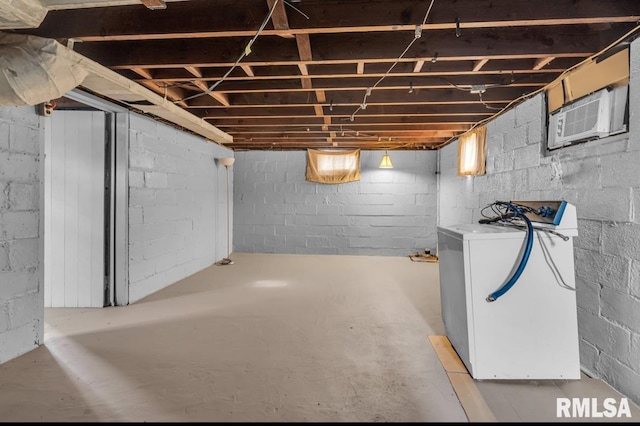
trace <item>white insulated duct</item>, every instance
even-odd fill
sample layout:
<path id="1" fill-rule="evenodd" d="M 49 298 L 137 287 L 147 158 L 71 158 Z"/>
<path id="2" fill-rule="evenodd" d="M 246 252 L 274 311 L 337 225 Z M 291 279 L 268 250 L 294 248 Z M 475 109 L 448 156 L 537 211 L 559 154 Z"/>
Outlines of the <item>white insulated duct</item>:
<path id="1" fill-rule="evenodd" d="M 133 108 L 162 118 L 220 144 L 233 143 L 233 137 L 204 120 L 190 113 L 139 84 L 122 76 L 115 72 L 64 46 L 55 40 L 33 36 L 0 32 L 0 106 L 14 106 L 35 105 L 59 98 L 76 87 L 84 88 L 110 99 L 127 104 Z"/>
<path id="2" fill-rule="evenodd" d="M 7 33 L 0 33 L 0 106 L 14 106 L 35 105 L 61 97 L 62 95 L 80 85 L 88 74 L 86 68 L 80 64 L 78 58 L 69 54 L 70 50 L 54 40 L 27 35 Z"/>

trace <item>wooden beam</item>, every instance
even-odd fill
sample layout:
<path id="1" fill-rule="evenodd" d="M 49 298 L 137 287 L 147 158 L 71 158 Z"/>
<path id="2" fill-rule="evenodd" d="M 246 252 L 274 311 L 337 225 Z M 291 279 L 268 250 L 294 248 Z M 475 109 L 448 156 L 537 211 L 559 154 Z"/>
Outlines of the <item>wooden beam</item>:
<path id="1" fill-rule="evenodd" d="M 325 103 L 326 102 L 326 98 L 325 91 L 323 90 L 315 90 L 317 102 L 321 103 Z"/>
<path id="2" fill-rule="evenodd" d="M 157 10 L 166 9 L 167 5 L 166 4 L 163 0 L 141 0 L 139 1 L 149 9 L 153 10 Z"/>
<path id="3" fill-rule="evenodd" d="M 301 75 L 306 76 L 310 75 L 309 74 L 307 66 L 304 64 L 298 64 L 298 67 L 300 71 Z"/>
<path id="4" fill-rule="evenodd" d="M 295 138 L 305 138 L 311 135 L 323 137 L 329 130 L 314 130 L 316 127 L 310 126 L 308 131 L 303 132 L 299 129 L 288 129 L 272 131 L 268 129 L 261 130 L 259 133 L 248 132 L 243 130 L 228 132 L 238 138 L 252 138 L 257 140 L 262 138 L 266 139 Z M 376 129 L 376 133 L 375 137 L 381 136 L 385 137 L 392 136 L 398 138 L 434 139 L 441 138 L 447 138 L 455 135 L 454 131 L 446 130 L 414 130 L 398 129 L 394 130 L 380 129 Z M 366 137 L 370 134 L 362 130 L 362 132 L 358 132 L 360 137 Z M 320 127 L 327 127 L 325 125 Z"/>
<path id="5" fill-rule="evenodd" d="M 79 38 L 85 41 L 108 40 L 131 40 L 169 38 L 177 39 L 223 37 L 252 37 L 264 17 L 259 13 L 247 13 L 247 5 L 236 0 L 217 0 L 213 11 L 210 0 L 192 0 L 172 3 L 169 9 L 156 11 L 150 20 L 147 11 L 128 7 L 90 8 L 62 10 L 47 15 L 46 19 L 33 33 L 37 35 L 58 39 Z M 437 21 L 423 25 L 423 31 L 446 30 L 449 35 L 455 27 L 455 18 L 459 17 L 464 24 L 466 30 L 477 28 L 523 27 L 624 22 L 634 23 L 640 19 L 636 0 L 603 1 L 599 0 L 581 0 L 579 9 L 575 7 L 575 0 L 561 0 L 546 2 L 543 8 L 536 2 L 523 3 L 514 9 L 512 0 L 492 0 L 492 7 L 477 7 L 477 0 L 461 0 L 454 2 L 442 2 L 438 7 Z M 376 31 L 397 32 L 414 32 L 416 22 L 407 22 L 406 16 L 425 16 L 425 4 L 413 0 L 396 0 L 391 1 L 368 1 L 365 7 L 361 2 L 341 2 L 330 7 L 322 2 L 305 2 L 305 13 L 313 19 L 309 20 L 297 13 L 291 14 L 288 20 L 289 29 L 265 29 L 262 34 L 266 35 L 338 33 L 352 32 L 357 33 Z M 185 20 L 175 17 L 188 17 L 189 29 L 185 32 Z M 225 13 L 215 13 L 221 9 Z"/>
<path id="6" fill-rule="evenodd" d="M 506 59 L 502 61 L 490 61 L 479 72 L 473 72 L 467 63 L 460 61 L 446 61 L 439 63 L 437 67 L 426 69 L 419 73 L 413 73 L 411 66 L 397 67 L 389 77 L 399 77 L 432 76 L 444 77 L 453 76 L 476 76 L 480 74 L 489 75 L 503 75 L 505 68 L 517 74 L 537 74 L 560 73 L 581 61 L 580 57 L 568 58 L 556 58 L 553 62 L 553 68 L 549 67 L 539 70 L 532 70 L 533 62 L 539 57 L 530 57 L 522 59 Z M 313 78 L 317 80 L 328 79 L 347 79 L 378 78 L 384 76 L 391 62 L 385 63 L 380 62 L 372 65 L 371 69 L 364 75 L 356 74 L 355 70 L 351 73 L 344 70 L 350 66 L 322 67 L 314 73 Z M 286 80 L 301 78 L 298 66 L 275 70 L 267 66 L 262 68 L 264 72 L 252 77 L 239 74 L 230 75 L 226 78 L 226 82 L 239 81 L 247 81 L 256 82 L 263 81 Z M 192 81 L 193 77 L 185 75 L 182 68 L 153 67 L 154 78 L 164 81 Z M 209 69 L 209 80 L 222 77 L 224 71 L 219 68 Z M 128 69 L 123 70 L 125 74 Z M 355 67 L 355 63 L 351 64 Z"/>
<path id="7" fill-rule="evenodd" d="M 541 69 L 547 65 L 555 59 L 555 57 L 549 57 L 545 58 L 541 58 L 535 62 L 533 69 L 535 70 L 539 70 Z"/>
<path id="8" fill-rule="evenodd" d="M 485 58 L 475 62 L 473 68 L 473 72 L 478 72 L 489 60 Z"/>
<path id="9" fill-rule="evenodd" d="M 415 93 L 410 95 L 405 88 L 394 90 L 377 90 L 367 101 L 367 105 L 403 105 L 432 104 L 470 103 L 480 103 L 477 95 L 453 88 L 434 90 L 428 93 Z M 246 93 L 234 95 L 234 106 L 276 107 L 293 106 L 312 106 L 313 102 L 309 99 L 308 92 L 301 91 L 297 92 L 255 93 Z M 494 87 L 484 93 L 483 98 L 484 102 L 508 102 L 521 96 L 524 91 L 519 87 Z M 355 90 L 334 91 L 331 97 L 335 105 L 341 105 L 345 106 L 358 105 L 362 104 L 362 92 Z M 190 101 L 190 108 L 204 108 L 214 106 L 203 96 Z"/>
<path id="10" fill-rule="evenodd" d="M 357 63 L 357 74 L 364 74 L 364 71 L 365 63 L 361 61 Z"/>
<path id="11" fill-rule="evenodd" d="M 294 38 L 295 36 L 287 31 L 290 29 L 286 12 L 285 7 L 284 0 L 279 0 L 275 7 L 274 11 L 271 17 L 272 22 L 275 30 L 282 31 L 278 34 L 282 37 L 287 38 Z M 275 0 L 267 0 L 267 4 L 270 11 L 274 6 Z"/>
<path id="12" fill-rule="evenodd" d="M 279 141 L 271 143 L 265 142 L 252 142 L 250 141 L 237 143 L 234 140 L 233 149 L 260 150 L 291 150 L 320 149 L 327 148 L 328 143 L 335 147 L 339 146 L 346 149 L 380 150 L 393 149 L 393 151 L 427 149 L 432 150 L 436 149 L 448 139 L 443 139 L 428 142 L 420 141 L 413 141 L 400 143 L 383 141 L 382 142 L 372 141 L 333 141 L 329 138 L 315 141 L 294 141 L 290 142 L 284 141 Z"/>
<path id="13" fill-rule="evenodd" d="M 203 77 L 203 75 L 199 67 L 188 66 L 184 68 L 195 76 L 201 78 Z"/>
<path id="14" fill-rule="evenodd" d="M 312 61 L 313 59 L 309 35 L 307 34 L 296 34 L 296 39 L 300 60 L 305 62 Z"/>
<path id="15" fill-rule="evenodd" d="M 133 71 L 141 76 L 146 79 L 150 80 L 154 77 L 153 76 L 150 70 L 143 68 L 132 68 L 132 72 Z"/>
<path id="16" fill-rule="evenodd" d="M 253 70 L 251 66 L 247 65 L 240 65 L 241 67 L 247 75 L 247 76 L 251 77 L 255 77 L 254 71 Z"/>
<path id="17" fill-rule="evenodd" d="M 493 29 L 464 33 L 473 38 L 473 43 L 456 43 L 457 39 L 449 34 L 435 33 L 426 41 L 424 36 L 414 44 L 417 58 L 402 58 L 398 62 L 430 61 L 432 45 L 437 45 L 441 52 L 438 63 L 446 61 L 492 59 L 524 59 L 554 57 L 586 57 L 605 47 L 607 43 L 601 32 L 591 31 L 556 33 L 550 34 L 535 27 L 528 32 L 529 37 L 523 38 L 519 29 L 505 28 L 497 32 Z M 240 40 L 202 39 L 187 39 L 178 41 L 150 41 L 110 43 L 79 43 L 75 51 L 107 66 L 118 69 L 135 67 L 148 68 L 170 68 L 190 66 L 205 67 L 225 67 L 234 65 L 235 58 L 228 56 L 230 51 L 242 51 L 245 46 Z M 271 39 L 263 48 L 259 48 L 260 40 L 256 42 L 254 51 L 244 63 L 251 66 L 315 64 L 352 64 L 359 61 L 370 63 L 392 63 L 397 56 L 397 46 L 406 43 L 403 33 L 388 33 L 381 37 L 375 34 L 363 33 L 347 38 L 334 35 L 327 35 L 313 45 L 313 52 L 317 58 L 313 61 L 308 35 L 297 36 L 298 50 L 285 39 Z M 613 27 L 607 34 L 612 41 L 622 36 L 629 29 L 628 25 Z M 539 43 L 538 40 L 553 38 L 554 43 Z M 220 63 L 214 58 L 228 58 Z M 121 51 L 126 51 L 128 55 L 122 55 Z"/>
<path id="18" fill-rule="evenodd" d="M 447 123 L 472 124 L 488 117 L 486 113 L 478 115 L 460 116 L 382 116 L 374 117 L 357 115 L 357 119 L 352 122 L 332 116 L 328 118 L 334 119 L 335 123 L 344 123 L 350 126 L 356 123 L 359 125 L 383 125 L 406 124 L 443 124 Z M 277 117 L 255 118 L 229 119 L 225 118 L 207 119 L 218 127 L 254 127 L 258 126 L 267 127 L 290 126 L 290 125 L 303 126 L 316 125 L 323 124 L 324 117 L 320 114 L 316 116 L 310 116 L 295 118 L 281 118 Z M 322 107 L 318 106 L 316 111 L 320 113 Z"/>
<path id="19" fill-rule="evenodd" d="M 415 73 L 420 73 L 425 63 L 425 61 L 423 60 L 420 60 L 416 61 L 413 71 Z"/>
<path id="20" fill-rule="evenodd" d="M 222 105 L 227 107 L 230 106 L 228 95 L 215 91 L 209 91 L 208 93 L 209 88 L 205 82 L 197 80 L 192 81 L 192 83 L 201 90 L 207 93 L 211 97 L 215 99 Z M 201 78 L 203 75 L 200 69 L 196 67 L 184 67 L 195 76 Z"/>
<path id="21" fill-rule="evenodd" d="M 462 132 L 470 129 L 473 124 L 465 123 L 448 123 L 444 124 L 440 123 L 406 124 L 382 124 L 378 125 L 364 124 L 365 125 L 354 122 L 348 124 L 350 129 L 358 129 L 364 132 L 374 133 L 387 132 L 388 136 L 393 136 L 393 133 L 404 131 L 418 131 L 441 130 L 448 132 Z M 267 127 L 255 126 L 253 127 L 231 127 L 225 130 L 226 133 L 233 134 L 243 133 L 246 134 L 269 133 L 274 133 L 273 127 Z M 275 131 L 280 132 L 290 130 L 298 132 L 301 126 L 297 124 L 289 126 L 279 126 Z M 305 127 L 320 127 L 327 132 L 330 125 L 308 123 Z"/>
<path id="22" fill-rule="evenodd" d="M 364 115 L 379 116 L 384 115 L 417 116 L 460 115 L 475 115 L 491 112 L 485 106 L 478 102 L 465 104 L 419 104 L 405 105 L 407 104 L 388 106 L 374 105 L 368 106 L 366 110 L 358 113 Z M 202 118 L 237 118 L 278 117 L 296 117 L 312 115 L 314 104 L 302 107 L 287 106 L 278 108 L 257 108 L 251 107 L 217 108 L 206 109 L 202 108 L 189 108 L 189 112 Z M 354 107 L 339 106 L 335 105 L 331 115 L 338 117 L 348 117 L 353 111 Z M 319 106 L 327 107 L 326 102 L 318 102 Z"/>
<path id="23" fill-rule="evenodd" d="M 186 102 L 178 100 L 185 98 L 186 96 L 184 91 L 178 88 L 167 87 L 165 82 L 165 86 L 161 86 L 162 82 L 153 82 L 144 80 L 139 83 L 146 87 L 171 101 L 179 101 L 175 103 L 184 108 L 188 107 L 187 106 Z M 152 78 L 152 74 L 149 70 L 142 68 L 134 68 L 133 71 L 145 78 Z"/>
<path id="24" fill-rule="evenodd" d="M 317 127 L 309 131 L 287 132 L 278 135 L 266 133 L 265 132 L 252 134 L 232 133 L 234 135 L 234 141 L 246 141 L 250 140 L 258 142 L 274 142 L 286 140 L 291 141 L 297 140 L 304 141 L 318 140 L 330 136 L 330 131 L 339 131 L 339 126 L 333 126 L 332 130 L 323 131 L 317 130 Z M 416 135 L 400 135 L 392 137 L 392 141 L 417 141 L 422 140 L 427 142 L 455 136 L 455 132 L 440 132 L 422 132 L 424 135 L 419 134 L 420 132 L 412 132 Z M 378 131 L 369 133 L 364 131 L 359 131 L 349 128 L 345 130 L 344 140 L 356 140 L 371 141 L 379 139 L 388 141 L 390 132 L 380 132 Z"/>
<path id="25" fill-rule="evenodd" d="M 358 117 L 375 118 L 381 119 L 385 118 L 408 122 L 409 120 L 420 121 L 418 118 L 422 118 L 422 121 L 434 119 L 437 117 L 456 117 L 459 119 L 464 119 L 468 118 L 477 120 L 480 116 L 487 118 L 494 113 L 486 109 L 478 113 L 468 112 L 457 114 L 442 113 L 440 114 L 422 114 L 415 111 L 409 114 L 358 114 Z M 262 115 L 248 116 L 244 115 L 238 116 L 228 116 L 222 117 L 209 114 L 210 110 L 203 110 L 207 113 L 199 113 L 200 110 L 194 110 L 193 115 L 213 121 L 226 119 L 239 121 L 254 122 L 268 122 L 268 120 L 277 120 L 280 122 L 287 119 L 301 119 L 315 116 L 312 114 L 290 115 L 266 116 Z M 316 116 L 322 116 L 323 105 L 314 105 L 313 110 Z M 345 121 L 351 116 L 342 114 L 340 115 L 331 115 L 331 117 Z"/>
<path id="26" fill-rule="evenodd" d="M 303 90 L 311 90 L 313 89 L 311 79 L 309 78 L 302 78 L 301 81 L 301 83 Z"/>
<path id="27" fill-rule="evenodd" d="M 373 86 L 380 79 L 374 78 L 344 79 L 327 79 L 313 80 L 313 88 L 303 81 L 311 81 L 311 76 L 301 78 L 301 82 L 294 79 L 286 80 L 260 81 L 225 81 L 223 93 L 273 93 L 296 92 L 311 90 L 323 90 L 328 92 L 345 90 L 354 91 L 361 91 Z M 488 85 L 508 85 L 512 87 L 539 87 L 550 83 L 559 74 L 519 74 L 517 80 L 512 82 L 510 78 L 511 74 L 503 73 L 504 74 L 483 75 L 482 83 Z M 474 84 L 478 83 L 478 75 L 462 75 L 445 78 L 433 76 L 414 76 L 411 80 L 415 89 L 448 89 L 456 86 L 468 89 Z M 376 89 L 385 90 L 401 90 L 407 88 L 407 77 L 402 77 L 389 76 L 378 85 Z"/>

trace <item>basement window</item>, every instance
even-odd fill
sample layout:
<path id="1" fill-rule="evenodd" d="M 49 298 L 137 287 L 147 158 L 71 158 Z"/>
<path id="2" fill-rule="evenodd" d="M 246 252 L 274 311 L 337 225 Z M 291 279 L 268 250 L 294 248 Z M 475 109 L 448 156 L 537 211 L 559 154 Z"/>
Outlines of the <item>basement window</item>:
<path id="1" fill-rule="evenodd" d="M 320 183 L 335 184 L 356 181 L 360 180 L 360 149 L 344 151 L 346 150 L 337 151 L 308 149 L 307 161 L 306 180 Z"/>
<path id="2" fill-rule="evenodd" d="M 481 175 L 485 174 L 486 152 L 486 126 L 481 126 L 463 135 L 459 138 L 458 151 L 458 176 L 464 176 Z"/>

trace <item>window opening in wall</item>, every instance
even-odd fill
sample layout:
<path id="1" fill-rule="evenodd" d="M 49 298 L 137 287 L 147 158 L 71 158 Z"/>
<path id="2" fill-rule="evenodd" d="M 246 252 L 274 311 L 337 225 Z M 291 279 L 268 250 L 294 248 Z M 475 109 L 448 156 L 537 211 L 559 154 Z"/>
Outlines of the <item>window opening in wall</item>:
<path id="1" fill-rule="evenodd" d="M 308 149 L 307 162 L 306 179 L 309 181 L 334 184 L 356 181 L 360 181 L 360 150 L 336 151 Z"/>
<path id="2" fill-rule="evenodd" d="M 464 176 L 481 175 L 485 174 L 486 146 L 486 126 L 481 126 L 463 135 L 459 138 L 458 153 L 458 176 Z"/>

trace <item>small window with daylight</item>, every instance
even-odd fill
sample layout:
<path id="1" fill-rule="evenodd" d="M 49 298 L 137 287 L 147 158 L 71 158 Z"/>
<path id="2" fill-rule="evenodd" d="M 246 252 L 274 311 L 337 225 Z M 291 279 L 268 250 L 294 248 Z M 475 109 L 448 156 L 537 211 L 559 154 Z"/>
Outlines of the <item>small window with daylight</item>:
<path id="1" fill-rule="evenodd" d="M 360 180 L 360 150 L 336 151 L 308 149 L 306 179 L 309 181 L 334 184 L 356 181 Z"/>
<path id="2" fill-rule="evenodd" d="M 458 176 L 464 176 L 481 175 L 485 174 L 486 152 L 486 126 L 481 126 L 465 134 L 459 138 L 458 153 Z"/>

